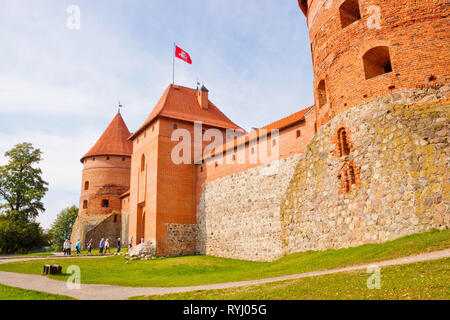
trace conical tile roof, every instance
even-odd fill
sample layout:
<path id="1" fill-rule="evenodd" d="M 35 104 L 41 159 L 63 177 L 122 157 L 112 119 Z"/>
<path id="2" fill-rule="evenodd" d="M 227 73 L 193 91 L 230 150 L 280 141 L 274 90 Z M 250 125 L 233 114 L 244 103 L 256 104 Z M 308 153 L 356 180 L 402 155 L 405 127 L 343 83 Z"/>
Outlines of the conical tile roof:
<path id="1" fill-rule="evenodd" d="M 93 147 L 82 157 L 80 161 L 83 162 L 84 159 L 88 157 L 99 156 L 115 155 L 120 156 L 131 156 L 132 152 L 132 142 L 128 138 L 130 137 L 130 133 L 120 113 L 117 114 Z"/>

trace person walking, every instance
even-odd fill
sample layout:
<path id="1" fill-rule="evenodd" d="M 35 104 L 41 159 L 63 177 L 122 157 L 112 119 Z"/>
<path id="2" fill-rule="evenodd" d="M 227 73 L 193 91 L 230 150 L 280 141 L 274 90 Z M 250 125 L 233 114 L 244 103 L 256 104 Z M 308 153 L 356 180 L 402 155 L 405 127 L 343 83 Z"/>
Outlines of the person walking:
<path id="1" fill-rule="evenodd" d="M 133 236 L 129 239 L 128 248 L 128 249 L 132 248 L 132 246 Z"/>
<path id="2" fill-rule="evenodd" d="M 90 241 L 89 241 L 87 246 L 88 252 L 88 254 L 93 254 L 91 253 L 92 249 L 92 244 L 93 240 L 91 238 Z"/>
<path id="3" fill-rule="evenodd" d="M 105 246 L 104 239 L 105 238 L 101 238 L 99 245 L 99 254 L 103 254 L 104 244 Z"/>
<path id="4" fill-rule="evenodd" d="M 119 253 L 121 249 L 121 240 L 122 239 L 118 238 L 116 243 L 117 245 L 117 253 Z"/>
<path id="5" fill-rule="evenodd" d="M 76 248 L 77 254 L 80 254 L 81 252 L 81 246 L 79 238 L 76 244 Z"/>
<path id="6" fill-rule="evenodd" d="M 108 237 L 105 242 L 105 253 L 104 251 L 105 255 L 107 252 L 110 253 L 111 253 L 110 250 L 110 245 Z"/>
<path id="7" fill-rule="evenodd" d="M 66 250 L 66 255 L 71 255 L 71 244 L 70 240 L 67 239 L 65 244 Z"/>
<path id="8" fill-rule="evenodd" d="M 63 244 L 63 250 L 64 256 L 67 254 L 66 247 L 67 240 L 66 238 Z"/>

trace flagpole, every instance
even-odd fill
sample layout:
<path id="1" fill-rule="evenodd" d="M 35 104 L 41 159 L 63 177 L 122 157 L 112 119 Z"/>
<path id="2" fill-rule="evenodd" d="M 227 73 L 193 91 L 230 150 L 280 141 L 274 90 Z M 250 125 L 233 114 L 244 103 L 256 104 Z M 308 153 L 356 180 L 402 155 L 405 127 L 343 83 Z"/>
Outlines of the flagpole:
<path id="1" fill-rule="evenodd" d="M 175 57 L 176 49 L 176 45 L 174 42 L 173 53 L 173 82 L 172 82 L 174 85 L 174 76 L 175 70 L 174 72 L 175 66 Z"/>

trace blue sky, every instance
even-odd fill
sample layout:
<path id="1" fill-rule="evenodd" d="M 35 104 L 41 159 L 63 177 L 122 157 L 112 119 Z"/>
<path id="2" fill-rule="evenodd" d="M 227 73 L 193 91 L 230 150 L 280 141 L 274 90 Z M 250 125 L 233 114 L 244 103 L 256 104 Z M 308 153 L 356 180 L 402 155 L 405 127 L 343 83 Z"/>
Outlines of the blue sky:
<path id="1" fill-rule="evenodd" d="M 49 227 L 60 210 L 73 204 L 78 205 L 82 170 L 79 159 L 95 142 L 117 112 L 118 100 L 124 106 L 122 114 L 130 130 L 135 131 L 149 114 L 167 86 L 171 83 L 173 45 L 174 41 L 191 55 L 194 64 L 189 65 L 177 60 L 175 83 L 194 88 L 198 78 L 210 91 L 210 99 L 229 117 L 243 128 L 260 127 L 313 104 L 313 76 L 308 33 L 305 18 L 299 9 L 296 0 L 125 0 L 21 1 L 0 0 L 0 163 L 6 162 L 2 154 L 15 144 L 24 141 L 31 142 L 44 152 L 44 160 L 41 164 L 46 179 L 50 184 L 48 193 L 44 200 L 47 210 L 38 219 L 44 227 Z M 67 8 L 71 5 L 78 5 L 81 11 L 81 30 L 67 29 Z"/>

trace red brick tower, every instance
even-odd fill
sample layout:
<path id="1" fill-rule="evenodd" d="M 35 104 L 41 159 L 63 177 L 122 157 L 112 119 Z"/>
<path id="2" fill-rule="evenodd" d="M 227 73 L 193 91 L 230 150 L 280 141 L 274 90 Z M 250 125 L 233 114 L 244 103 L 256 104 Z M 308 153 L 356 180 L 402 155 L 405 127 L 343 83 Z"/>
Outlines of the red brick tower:
<path id="1" fill-rule="evenodd" d="M 80 160 L 83 165 L 81 193 L 79 207 L 79 214 L 72 231 L 72 244 L 80 238 L 83 248 L 88 240 L 93 238 L 96 247 L 100 238 L 109 238 L 112 244 L 121 233 L 121 201 L 120 196 L 128 190 L 130 185 L 130 174 L 132 147 L 132 142 L 128 140 L 130 133 L 120 113 L 118 113 L 92 148 Z"/>
<path id="2" fill-rule="evenodd" d="M 131 135 L 119 112 L 93 147 L 79 160 L 83 163 L 82 184 L 79 209 L 80 215 L 86 215 L 109 214 L 115 211 L 120 211 L 121 207 L 120 196 L 129 189 L 130 181 L 130 168 L 131 164 L 132 142 L 127 139 Z"/>
<path id="3" fill-rule="evenodd" d="M 395 91 L 427 86 L 436 86 L 448 82 L 449 72 L 448 52 L 450 51 L 448 15 L 448 8 L 443 0 L 416 1 L 410 0 L 298 0 L 301 9 L 306 16 L 310 35 L 313 61 L 315 102 L 318 126 L 323 124 L 336 115 L 349 108 Z"/>

